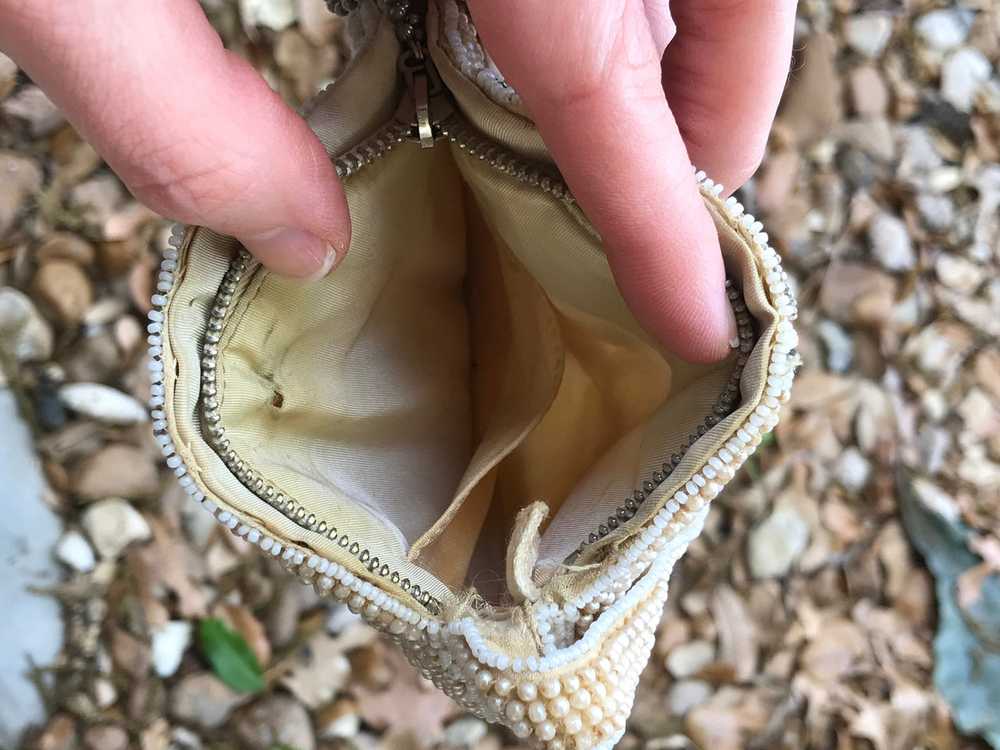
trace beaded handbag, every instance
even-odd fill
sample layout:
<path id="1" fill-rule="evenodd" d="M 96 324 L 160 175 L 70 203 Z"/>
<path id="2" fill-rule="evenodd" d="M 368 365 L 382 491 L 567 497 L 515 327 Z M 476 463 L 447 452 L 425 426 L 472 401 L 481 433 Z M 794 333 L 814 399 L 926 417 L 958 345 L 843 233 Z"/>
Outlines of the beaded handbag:
<path id="1" fill-rule="evenodd" d="M 354 57 L 346 73 L 316 100 L 308 116 L 344 182 L 354 229 L 351 250 L 333 274 L 309 284 L 280 278 L 261 267 L 234 240 L 197 227 L 177 231 L 162 266 L 150 324 L 155 434 L 185 490 L 231 531 L 279 560 L 322 594 L 344 602 L 398 644 L 422 673 L 467 709 L 547 748 L 610 748 L 621 737 L 665 601 L 671 568 L 701 528 L 710 503 L 777 421 L 797 364 L 794 305 L 776 254 L 758 222 L 702 174 L 699 183 L 721 239 L 740 336 L 737 349 L 722 363 L 692 366 L 667 354 L 639 327 L 616 289 L 598 237 L 574 202 L 517 97 L 483 52 L 468 17 L 454 0 L 431 0 L 424 19 L 397 1 L 385 10 L 368 0 L 347 7 Z"/>

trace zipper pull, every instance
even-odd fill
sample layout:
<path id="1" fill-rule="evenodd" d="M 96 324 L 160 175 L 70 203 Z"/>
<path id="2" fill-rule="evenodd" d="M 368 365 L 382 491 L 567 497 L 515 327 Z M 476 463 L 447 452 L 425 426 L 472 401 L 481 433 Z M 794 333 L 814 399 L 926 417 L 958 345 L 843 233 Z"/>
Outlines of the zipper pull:
<path id="1" fill-rule="evenodd" d="M 432 148 L 435 144 L 435 125 L 442 120 L 432 118 L 432 104 L 443 98 L 443 87 L 433 68 L 426 59 L 423 50 L 419 47 L 415 46 L 399 57 L 399 68 L 411 97 L 407 107 L 407 119 L 415 132 L 414 140 L 419 142 L 422 148 Z"/>

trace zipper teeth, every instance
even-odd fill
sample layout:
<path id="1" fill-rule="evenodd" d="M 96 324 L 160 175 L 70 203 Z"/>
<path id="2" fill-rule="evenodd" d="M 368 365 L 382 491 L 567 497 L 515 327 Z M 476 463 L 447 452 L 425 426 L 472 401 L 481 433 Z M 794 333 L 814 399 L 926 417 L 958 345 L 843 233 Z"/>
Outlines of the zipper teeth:
<path id="1" fill-rule="evenodd" d="M 201 353 L 201 395 L 199 404 L 204 430 L 213 448 L 226 466 L 244 486 L 287 518 L 303 528 L 322 535 L 354 556 L 372 573 L 388 580 L 401 588 L 419 603 L 436 615 L 441 612 L 441 602 L 393 569 L 370 550 L 315 515 L 267 480 L 236 452 L 232 446 L 221 420 L 221 406 L 218 400 L 218 368 L 219 346 L 225 325 L 225 319 L 239 285 L 252 262 L 251 256 L 242 248 L 229 265 L 222 279 L 211 310 Z"/>
<path id="2" fill-rule="evenodd" d="M 355 174 L 365 167 L 383 158 L 399 144 L 406 141 L 410 133 L 410 125 L 402 123 L 394 119 L 380 127 L 376 132 L 348 150 L 334 158 L 334 165 L 339 178 L 344 179 Z"/>

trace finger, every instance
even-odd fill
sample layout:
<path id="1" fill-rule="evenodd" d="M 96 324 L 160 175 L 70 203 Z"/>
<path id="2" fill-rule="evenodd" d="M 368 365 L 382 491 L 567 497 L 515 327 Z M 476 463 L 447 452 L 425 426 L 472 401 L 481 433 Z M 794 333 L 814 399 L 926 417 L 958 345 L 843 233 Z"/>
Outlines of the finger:
<path id="1" fill-rule="evenodd" d="M 759 166 L 790 67 L 796 0 L 674 0 L 671 8 L 677 27 L 677 35 L 667 48 L 663 63 L 663 83 L 667 98 L 694 162 L 731 191 L 743 184 Z"/>
<path id="2" fill-rule="evenodd" d="M 112 3 L 89 0 L 11 4 L 0 1 L 0 43 L 61 108 L 139 199 L 161 214 L 186 223 L 199 224 L 236 237 L 274 271 L 297 277 L 324 274 L 348 247 L 350 226 L 345 198 L 323 146 L 300 117 L 284 103 L 246 62 L 226 51 L 195 0 L 147 3 Z"/>
<path id="3" fill-rule="evenodd" d="M 689 158 L 661 89 L 659 58 L 640 3 L 636 13 L 621 14 L 621 3 L 591 2 L 582 13 L 566 4 L 529 0 L 512 9 L 508 5 L 482 0 L 472 7 L 477 26 L 493 59 L 519 92 L 581 207 L 601 234 L 616 281 L 640 323 L 671 350 L 691 361 L 715 361 L 725 356 L 736 326 L 724 290 L 724 270 L 716 229 L 700 197 Z M 524 44 L 524 32 L 533 28 L 566 30 L 555 35 L 548 32 Z M 613 5 L 619 13 L 603 11 Z"/>

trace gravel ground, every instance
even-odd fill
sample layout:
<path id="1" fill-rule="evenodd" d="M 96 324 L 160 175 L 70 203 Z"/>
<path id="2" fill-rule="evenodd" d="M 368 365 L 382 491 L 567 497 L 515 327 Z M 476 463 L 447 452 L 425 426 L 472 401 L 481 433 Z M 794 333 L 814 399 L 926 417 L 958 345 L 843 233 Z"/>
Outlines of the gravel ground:
<path id="1" fill-rule="evenodd" d="M 739 197 L 766 225 L 797 285 L 804 369 L 775 438 L 723 496 L 673 579 L 672 594 L 622 748 L 943 748 L 1000 747 L 1000 726 L 990 707 L 1000 705 L 1000 536 L 1000 84 L 1000 6 L 994 1 L 801 0 L 792 76 L 764 166 Z M 277 748 L 514 748 L 514 738 L 469 716 L 420 682 L 398 656 L 346 610 L 321 600 L 188 504 L 159 458 L 145 413 L 144 325 L 156 256 L 166 243 L 167 223 L 138 205 L 38 89 L 7 58 L 0 58 L 0 396 L 20 404 L 25 437 L 6 418 L 0 430 L 5 459 L 34 446 L 50 489 L 38 491 L 24 457 L 4 475 L 3 506 L 20 520 L 4 536 L 12 570 L 32 567 L 31 596 L 5 597 L 10 623 L 27 616 L 47 638 L 29 664 L 18 626 L 4 637 L 0 696 L 26 709 L 0 712 L 0 743 L 15 747 L 22 725 L 34 723 L 22 746 L 51 749 Z M 214 0 L 204 3 L 228 46 L 249 57 L 289 101 L 302 102 L 340 69 L 339 28 L 317 0 Z M 238 634 L 262 669 L 262 690 L 235 692 L 196 634 L 219 619 Z"/>

